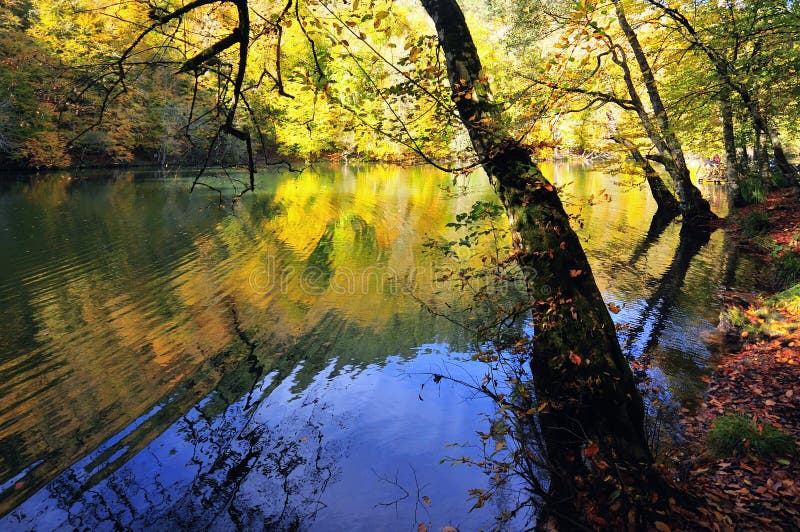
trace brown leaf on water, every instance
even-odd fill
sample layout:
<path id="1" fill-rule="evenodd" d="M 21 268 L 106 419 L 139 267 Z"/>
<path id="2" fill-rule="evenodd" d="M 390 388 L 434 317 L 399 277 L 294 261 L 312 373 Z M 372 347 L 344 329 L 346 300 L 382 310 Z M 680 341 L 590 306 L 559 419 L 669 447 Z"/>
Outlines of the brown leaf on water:
<path id="1" fill-rule="evenodd" d="M 577 365 L 580 365 L 582 361 L 581 357 L 573 352 L 570 352 L 569 357 L 570 361 Z"/>
<path id="2" fill-rule="evenodd" d="M 421 500 L 425 505 L 429 506 L 431 505 L 431 501 L 429 497 L 427 496 L 423 496 Z"/>
<path id="3" fill-rule="evenodd" d="M 417 528 L 418 532 L 427 532 L 428 528 L 426 524 L 424 523 L 419 523 Z"/>
<path id="4" fill-rule="evenodd" d="M 621 307 L 612 302 L 608 303 L 608 308 L 613 314 L 617 314 L 621 311 Z"/>
<path id="5" fill-rule="evenodd" d="M 665 523 L 661 521 L 656 521 L 654 524 L 655 528 L 660 532 L 671 532 L 671 528 Z"/>
<path id="6" fill-rule="evenodd" d="M 574 278 L 582 274 L 582 270 L 580 269 L 570 269 L 569 271 L 570 277 Z"/>

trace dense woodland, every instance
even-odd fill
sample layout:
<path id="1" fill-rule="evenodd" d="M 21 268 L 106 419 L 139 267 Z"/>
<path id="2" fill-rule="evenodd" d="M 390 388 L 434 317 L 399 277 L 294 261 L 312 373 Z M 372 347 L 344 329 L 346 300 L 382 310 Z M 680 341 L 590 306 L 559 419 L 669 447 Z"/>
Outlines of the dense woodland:
<path id="1" fill-rule="evenodd" d="M 513 251 L 504 262 L 518 265 L 528 299 L 512 313 L 531 315 L 535 341 L 518 337 L 496 349 L 516 354 L 533 370 L 530 383 L 511 382 L 507 394 L 480 387 L 498 404 L 507 435 L 520 442 L 507 462 L 481 463 L 499 478 L 513 469 L 527 480 L 541 528 L 573 529 L 596 528 L 663 529 L 667 514 L 676 522 L 704 523 L 712 511 L 664 472 L 645 431 L 645 403 L 610 316 L 620 309 L 603 301 L 582 243 L 555 186 L 539 171 L 536 160 L 563 157 L 620 162 L 645 179 L 659 209 L 653 224 L 654 239 L 679 214 L 682 227 L 675 261 L 684 276 L 692 258 L 707 241 L 716 218 L 690 170 L 699 166 L 704 178 L 727 182 L 734 206 L 756 202 L 778 186 L 797 185 L 800 178 L 792 156 L 800 140 L 797 75 L 800 67 L 800 8 L 795 2 L 766 1 L 670 2 L 666 0 L 556 1 L 289 1 L 205 0 L 184 1 L 14 0 L 3 4 L 0 52 L 0 153 L 4 167 L 39 169 L 87 165 L 239 165 L 249 170 L 251 191 L 259 168 L 321 158 L 424 162 L 457 175 L 482 166 L 508 220 Z M 486 221 L 486 210 L 474 209 L 456 222 Z M 548 482 L 539 484 L 534 470 L 547 472 Z"/>
<path id="2" fill-rule="evenodd" d="M 75 165 L 202 162 L 211 148 L 212 161 L 244 163 L 244 145 L 218 132 L 219 117 L 235 105 L 234 123 L 250 130 L 261 161 L 331 156 L 400 161 L 422 156 L 437 160 L 469 158 L 449 94 L 443 54 L 427 17 L 415 2 L 248 2 L 250 56 L 243 74 L 242 102 L 232 101 L 237 48 L 225 39 L 237 24 L 235 2 L 212 2 L 140 34 L 178 3 L 13 0 L 2 5 L 0 152 L 6 166 L 37 169 Z M 541 157 L 622 153 L 635 149 L 656 161 L 677 150 L 710 160 L 715 153 L 735 160 L 739 174 L 760 171 L 766 180 L 774 150 L 797 140 L 798 11 L 792 2 L 479 2 L 462 2 L 496 100 L 502 107 L 509 132 Z M 201 61 L 213 49 L 215 62 Z"/>

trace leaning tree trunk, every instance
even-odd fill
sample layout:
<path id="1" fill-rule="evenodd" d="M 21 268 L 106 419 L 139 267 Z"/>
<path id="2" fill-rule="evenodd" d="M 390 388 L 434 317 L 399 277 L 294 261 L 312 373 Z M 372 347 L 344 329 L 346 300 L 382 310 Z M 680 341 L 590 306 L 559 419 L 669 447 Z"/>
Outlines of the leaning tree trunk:
<path id="1" fill-rule="evenodd" d="M 535 335 L 530 351 L 536 397 L 548 405 L 539 420 L 549 461 L 550 485 L 545 515 L 572 527 L 577 519 L 584 526 L 591 517 L 586 492 L 600 500 L 619 497 L 625 517 L 629 509 L 637 519 L 646 514 L 655 481 L 643 424 L 644 405 L 617 339 L 615 327 L 593 277 L 591 267 L 554 187 L 545 179 L 526 149 L 503 131 L 500 108 L 492 102 L 490 89 L 464 16 L 455 0 L 420 0 L 436 25 L 440 45 L 444 50 L 450 83 L 457 110 L 470 136 L 474 148 L 508 214 L 514 244 L 528 284 Z"/>
<path id="2" fill-rule="evenodd" d="M 612 136 L 611 139 L 627 149 L 635 163 L 644 171 L 645 177 L 652 195 L 658 206 L 656 215 L 662 218 L 667 217 L 674 218 L 680 211 L 680 205 L 656 171 L 649 162 L 641 153 L 635 144 L 628 139 L 618 136 Z"/>
<path id="3" fill-rule="evenodd" d="M 659 159 L 673 180 L 675 191 L 678 198 L 685 222 L 703 221 L 717 217 L 711 211 L 708 201 L 703 198 L 698 188 L 692 183 L 689 169 L 680 142 L 671 128 L 666 110 L 660 95 L 654 74 L 636 33 L 628 21 L 621 0 L 613 0 L 618 22 L 633 53 L 653 110 L 654 120 L 642 116 L 647 114 L 643 107 L 637 110 L 650 137 L 659 152 Z M 626 71 L 626 83 L 632 96 L 635 91 L 630 74 Z"/>

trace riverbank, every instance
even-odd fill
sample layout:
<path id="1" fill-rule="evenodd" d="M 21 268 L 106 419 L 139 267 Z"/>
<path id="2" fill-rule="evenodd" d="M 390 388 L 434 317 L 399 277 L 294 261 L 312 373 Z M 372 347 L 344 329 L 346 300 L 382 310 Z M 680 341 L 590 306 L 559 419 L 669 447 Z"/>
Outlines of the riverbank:
<path id="1" fill-rule="evenodd" d="M 698 412 L 683 419 L 688 443 L 672 455 L 677 474 L 687 490 L 705 498 L 708 504 L 707 513 L 717 523 L 710 528 L 745 530 L 777 530 L 800 529 L 800 462 L 796 461 L 800 436 L 800 335 L 800 241 L 800 215 L 797 189 L 775 191 L 761 203 L 743 208 L 726 221 L 725 228 L 743 252 L 755 257 L 765 266 L 759 269 L 757 282 L 765 288 L 761 296 L 729 293 L 721 317 L 719 339 L 721 353 L 715 370 L 710 378 L 703 402 Z M 777 291 L 788 284 L 793 285 L 786 290 Z"/>

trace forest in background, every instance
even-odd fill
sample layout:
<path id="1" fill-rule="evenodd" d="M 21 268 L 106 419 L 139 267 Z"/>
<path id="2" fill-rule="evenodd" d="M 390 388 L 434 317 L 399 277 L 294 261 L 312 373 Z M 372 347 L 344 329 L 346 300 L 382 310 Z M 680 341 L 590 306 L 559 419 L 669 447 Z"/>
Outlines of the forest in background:
<path id="1" fill-rule="evenodd" d="M 650 90 L 649 68 L 669 119 L 669 127 L 687 152 L 705 160 L 726 152 L 724 119 L 727 112 L 739 174 L 754 173 L 769 181 L 770 147 L 776 140 L 792 152 L 798 140 L 799 7 L 786 1 L 623 2 L 627 24 L 648 62 L 643 71 L 613 2 L 462 1 L 497 102 L 503 104 L 505 127 L 540 157 L 629 155 L 632 147 L 657 162 L 662 155 L 645 119 L 658 120 L 660 110 L 642 95 Z M 219 132 L 218 122 L 232 106 L 236 50 L 223 40 L 237 20 L 234 3 L 214 3 L 210 9 L 187 12 L 178 23 L 138 37 L 159 14 L 182 5 L 175 1 L 11 0 L 0 6 L 0 157 L 3 167 L 36 169 L 88 165 L 156 164 L 245 163 L 245 145 Z M 459 125 L 446 76 L 444 58 L 429 19 L 415 2 L 376 0 L 291 3 L 251 1 L 250 58 L 244 76 L 243 103 L 235 111 L 235 123 L 250 130 L 261 163 L 282 159 L 355 158 L 388 161 L 468 159 L 469 141 Z M 213 62 L 189 64 L 218 45 Z"/>

